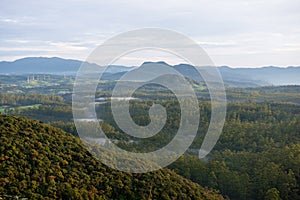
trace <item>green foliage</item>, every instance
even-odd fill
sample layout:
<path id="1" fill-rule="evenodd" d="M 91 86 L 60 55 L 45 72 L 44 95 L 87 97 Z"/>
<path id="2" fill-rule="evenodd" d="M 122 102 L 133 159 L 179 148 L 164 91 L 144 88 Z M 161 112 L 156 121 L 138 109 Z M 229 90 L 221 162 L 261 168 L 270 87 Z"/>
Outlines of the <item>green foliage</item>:
<path id="1" fill-rule="evenodd" d="M 280 200 L 280 197 L 279 192 L 276 188 L 272 188 L 268 190 L 265 195 L 265 200 Z"/>
<path id="2" fill-rule="evenodd" d="M 232 199 L 300 199 L 300 107 L 299 86 L 283 86 L 281 87 L 237 88 L 227 88 L 227 96 L 229 100 L 225 125 L 220 138 L 213 151 L 208 157 L 205 162 L 198 159 L 196 155 L 201 145 L 209 124 L 210 116 L 210 103 L 202 100 L 199 104 L 201 113 L 198 133 L 187 154 L 183 156 L 169 167 L 177 173 L 201 185 L 218 190 L 224 195 Z M 83 199 L 100 197 L 109 199 L 114 198 L 125 199 L 139 198 L 144 199 L 153 198 L 166 199 L 179 198 L 186 199 L 187 187 L 193 183 L 180 182 L 182 178 L 167 170 L 164 170 L 146 175 L 130 175 L 116 172 L 108 169 L 103 166 L 99 168 L 82 166 L 83 160 L 87 155 L 76 152 L 74 156 L 64 158 L 65 155 L 52 155 L 51 150 L 57 148 L 63 152 L 71 147 L 71 152 L 80 147 L 73 148 L 64 143 L 56 146 L 50 146 L 51 142 L 44 145 L 49 147 L 49 152 L 43 153 L 35 148 L 27 146 L 18 152 L 24 153 L 17 158 L 24 158 L 26 151 L 32 160 L 46 154 L 49 161 L 39 160 L 42 169 L 54 168 L 52 159 L 57 160 L 62 157 L 60 174 L 54 174 L 44 170 L 47 174 L 45 178 L 46 185 L 37 178 L 40 174 L 34 174 L 31 169 L 36 167 L 31 165 L 18 169 L 11 163 L 11 168 L 6 168 L 6 176 L 1 176 L 0 183 L 7 185 L 10 179 L 16 176 L 14 171 L 22 170 L 26 180 L 22 179 L 16 184 L 10 186 L 9 191 L 14 194 L 18 194 L 24 190 L 34 198 L 41 198 L 46 196 L 78 199 L 78 193 Z M 151 138 L 143 139 L 134 138 L 122 132 L 116 124 L 112 116 L 109 101 L 96 106 L 98 117 L 105 120 L 100 124 L 106 134 L 119 146 L 124 149 L 137 152 L 149 152 L 166 145 L 176 134 L 180 121 L 180 109 L 175 97 L 171 92 L 167 92 L 162 89 L 158 90 L 152 86 L 147 86 L 135 93 L 134 97 L 142 99 L 130 101 L 130 113 L 135 123 L 145 126 L 151 122 L 148 113 L 152 103 L 158 103 L 166 107 L 168 117 L 165 125 L 161 132 Z M 67 102 L 50 103 L 50 102 L 37 108 L 10 113 L 44 121 L 69 133 L 77 135 L 76 129 L 72 120 L 71 105 Z M 105 92 L 99 92 L 95 96 L 110 97 L 112 84 L 107 83 Z M 18 123 L 2 126 L 1 130 L 19 130 Z M 0 158 L 6 162 L 7 158 L 16 155 L 10 148 L 5 155 Z M 201 99 L 209 100 L 207 90 L 195 91 L 201 95 Z M 32 132 L 37 133 L 32 126 L 31 130 L 24 129 L 23 137 L 29 137 Z M 97 170 L 101 172 L 101 179 L 105 184 L 95 184 L 94 176 L 99 178 Z M 76 141 L 71 145 L 78 144 L 78 140 L 68 136 L 66 140 Z M 55 128 L 57 134 L 66 137 L 64 133 Z M 50 176 L 55 176 L 54 181 L 50 186 Z M 175 181 L 177 186 L 171 185 L 168 181 Z M 173 176 L 169 179 L 164 176 L 169 173 Z M 212 194 L 210 190 L 204 190 L 203 194 L 207 193 Z M 79 179 L 84 179 L 86 184 L 80 183 Z M 26 179 L 27 174 L 35 179 Z M 169 180 L 165 182 L 155 176 Z M 0 141 L 6 144 L 7 138 Z M 57 141 L 56 137 L 48 141 Z M 42 145 L 47 140 L 41 140 Z M 95 160 L 87 162 L 97 163 Z M 60 145 L 65 146 L 63 151 Z M 48 162 L 48 167 L 43 167 Z M 0 187 L 0 192 L 5 189 Z M 65 171 L 71 171 L 69 175 Z M 79 167 L 80 171 L 74 170 Z M 82 178 L 80 174 L 85 174 Z"/>
<path id="3" fill-rule="evenodd" d="M 15 195 L 32 199 L 224 199 L 214 191 L 203 188 L 197 184 L 185 179 L 173 172 L 167 169 L 145 174 L 133 174 L 125 173 L 108 168 L 92 157 L 88 151 L 82 147 L 80 139 L 66 133 L 62 130 L 40 122 L 18 117 L 0 116 L 0 195 Z M 109 126 L 105 126 L 110 131 L 114 130 Z"/>
<path id="4" fill-rule="evenodd" d="M 0 92 L 0 105 L 17 106 L 23 106 L 35 104 L 55 104 L 64 103 L 64 99 L 62 97 L 54 95 L 50 95 L 34 94 L 14 94 L 4 93 Z"/>
<path id="5" fill-rule="evenodd" d="M 214 150 L 208 158 L 208 162 L 200 161 L 196 156 L 188 155 L 184 156 L 169 167 L 180 174 L 202 185 L 217 189 L 224 195 L 228 195 L 232 199 L 264 199 L 276 194 L 281 199 L 300 199 L 300 137 L 299 133 L 300 129 L 300 108 L 298 105 L 283 103 L 262 103 L 258 104 L 240 103 L 229 103 L 228 108 L 227 117 L 222 134 Z M 197 137 L 194 145 L 195 149 L 202 141 L 202 137 Z M 278 193 L 273 191 L 276 189 Z"/>

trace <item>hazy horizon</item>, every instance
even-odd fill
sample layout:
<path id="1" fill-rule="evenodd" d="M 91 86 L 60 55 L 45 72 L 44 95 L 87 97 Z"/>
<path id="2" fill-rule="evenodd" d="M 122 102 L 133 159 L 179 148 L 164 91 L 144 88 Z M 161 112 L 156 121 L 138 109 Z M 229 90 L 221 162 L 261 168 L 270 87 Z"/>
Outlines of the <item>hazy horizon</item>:
<path id="1" fill-rule="evenodd" d="M 199 1 L 189 0 L 184 2 L 162 1 L 154 0 L 151 4 L 134 0 L 124 2 L 119 0 L 107 1 L 84 1 L 80 0 L 72 1 L 63 0 L 58 2 L 48 1 L 39 2 L 32 0 L 24 2 L 3 0 L 0 6 L 0 25 L 1 35 L 0 60 L 11 61 L 24 57 L 41 56 L 50 57 L 54 56 L 73 59 L 84 60 L 97 46 L 113 36 L 130 30 L 147 27 L 163 28 L 179 32 L 195 41 L 204 49 L 217 66 L 224 65 L 234 67 L 289 66 L 300 66 L 300 26 L 299 22 L 300 16 L 300 4 L 298 0 L 253 1 L 243 0 L 213 1 L 203 0 Z M 142 53 L 128 56 L 121 61 L 126 65 L 133 65 L 144 60 L 165 60 L 171 64 L 179 62 L 171 56 L 153 53 L 149 54 Z"/>
<path id="2" fill-rule="evenodd" d="M 123 63 L 119 61 L 119 62 L 112 63 L 111 65 L 115 65 L 127 67 L 138 67 L 142 65 L 143 63 L 148 62 L 164 62 L 169 65 L 173 66 L 175 65 L 186 64 L 190 64 L 187 62 L 175 62 L 163 60 L 144 60 L 138 59 L 140 60 L 133 62 L 138 64 L 121 64 Z M 300 67 L 300 65 L 293 65 L 281 66 L 273 65 L 255 66 L 239 66 L 221 65 L 216 65 L 214 66 L 220 67 L 239 68 L 255 68 L 274 67 L 282 68 L 295 67 Z M 69 58 L 54 56 L 46 57 L 48 56 L 30 56 L 28 57 L 22 57 L 18 59 L 12 60 L 0 60 L 0 62 L 15 62 L 15 61 L 24 59 L 29 58 L 58 58 L 66 60 L 75 60 L 83 62 L 86 60 L 84 60 L 73 58 Z"/>

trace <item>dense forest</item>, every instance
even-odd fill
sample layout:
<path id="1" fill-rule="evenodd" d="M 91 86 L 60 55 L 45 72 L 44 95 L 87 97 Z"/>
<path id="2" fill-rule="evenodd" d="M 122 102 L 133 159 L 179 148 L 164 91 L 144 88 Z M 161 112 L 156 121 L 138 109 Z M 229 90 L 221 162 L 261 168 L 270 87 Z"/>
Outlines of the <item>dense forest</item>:
<path id="1" fill-rule="evenodd" d="M 4 194 L 35 199 L 223 199 L 222 196 L 211 190 L 206 189 L 193 182 L 186 179 L 167 169 L 160 170 L 152 173 L 142 174 L 133 174 L 120 172 L 105 166 L 95 159 L 82 145 L 79 139 L 59 129 L 43 123 L 36 121 L 18 117 L 10 117 L 4 115 L 0 117 L 0 135 L 1 139 L 0 152 L 0 195 Z"/>
<path id="2" fill-rule="evenodd" d="M 300 90 L 298 86 L 283 86 L 285 87 L 239 88 L 227 88 L 228 103 L 226 121 L 220 138 L 213 151 L 202 161 L 196 156 L 201 145 L 209 124 L 210 114 L 210 106 L 209 99 L 203 98 L 198 102 L 201 114 L 198 133 L 193 143 L 186 153 L 168 168 L 173 171 L 163 170 L 142 176 L 165 172 L 171 173 L 178 177 L 174 172 L 201 185 L 220 192 L 223 196 L 233 199 L 300 199 L 300 115 L 299 94 Z M 180 120 L 180 107 L 175 97 L 164 91 L 155 91 L 151 87 L 142 89 L 134 95 L 140 99 L 130 101 L 130 113 L 135 123 L 146 126 L 150 121 L 148 113 L 152 103 L 159 103 L 166 108 L 168 116 L 165 126 L 158 135 L 145 139 L 138 139 L 123 133 L 116 124 L 111 114 L 110 99 L 96 106 L 98 118 L 105 120 L 100 123 L 102 128 L 109 138 L 113 139 L 114 143 L 124 149 L 139 152 L 149 152 L 166 145 L 175 136 Z M 2 112 L 10 115 L 21 116 L 38 120 L 49 124 L 44 127 L 55 126 L 77 137 L 76 129 L 72 120 L 72 113 L 70 96 L 58 96 L 38 95 L 28 96 L 24 94 L 20 95 L 3 94 L 1 106 L 5 106 Z M 96 97 L 109 97 L 111 92 L 107 91 L 102 93 L 98 93 Z M 67 135 L 58 129 L 53 129 L 58 134 Z M 20 106 L 28 106 L 37 104 L 40 106 L 21 108 Z M 27 119 L 19 118 L 13 118 L 22 121 Z M 71 136 L 64 137 L 71 137 L 75 141 L 80 141 Z M 181 191 L 180 186 L 174 191 Z M 27 102 L 26 98 L 35 100 Z M 188 185 L 195 184 L 190 181 Z M 8 104 L 8 102 L 14 102 L 14 104 Z M 147 189 L 148 195 L 151 190 Z M 89 194 L 89 189 L 85 189 Z M 156 93 L 156 96 L 150 95 Z M 15 99 L 13 101 L 7 99 Z"/>

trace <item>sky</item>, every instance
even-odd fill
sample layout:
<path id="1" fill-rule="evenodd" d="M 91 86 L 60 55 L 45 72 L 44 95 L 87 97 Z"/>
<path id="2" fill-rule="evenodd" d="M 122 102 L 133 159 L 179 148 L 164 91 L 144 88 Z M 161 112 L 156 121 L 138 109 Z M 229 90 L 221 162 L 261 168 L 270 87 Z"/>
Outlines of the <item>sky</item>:
<path id="1" fill-rule="evenodd" d="M 0 5 L 0 61 L 12 61 L 20 58 L 41 56 L 50 57 L 58 57 L 83 60 L 99 45 L 108 39 L 118 34 L 135 29 L 153 27 L 174 30 L 187 36 L 199 44 L 208 54 L 215 64 L 219 66 L 224 65 L 235 67 L 290 66 L 300 66 L 300 0 L 177 0 L 65 0 L 53 1 L 26 0 L 1 0 Z M 116 64 L 131 65 L 137 65 L 146 60 L 158 61 L 163 59 L 173 65 L 183 61 L 173 56 L 160 52 L 137 52 L 120 59 Z"/>

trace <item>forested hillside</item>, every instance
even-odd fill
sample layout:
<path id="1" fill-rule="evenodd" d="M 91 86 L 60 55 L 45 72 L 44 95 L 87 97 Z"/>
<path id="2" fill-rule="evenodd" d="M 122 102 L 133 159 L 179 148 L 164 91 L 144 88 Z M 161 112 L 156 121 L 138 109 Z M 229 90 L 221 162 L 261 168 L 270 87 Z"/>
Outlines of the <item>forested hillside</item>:
<path id="1" fill-rule="evenodd" d="M 167 169 L 145 174 L 135 174 L 125 173 L 111 169 L 105 166 L 92 157 L 87 150 L 83 148 L 79 139 L 57 128 L 54 128 L 41 122 L 19 117 L 12 117 L 1 115 L 0 119 L 0 196 L 9 195 L 34 199 L 224 199 L 215 192 L 204 188 L 195 183 L 186 179 Z"/>

